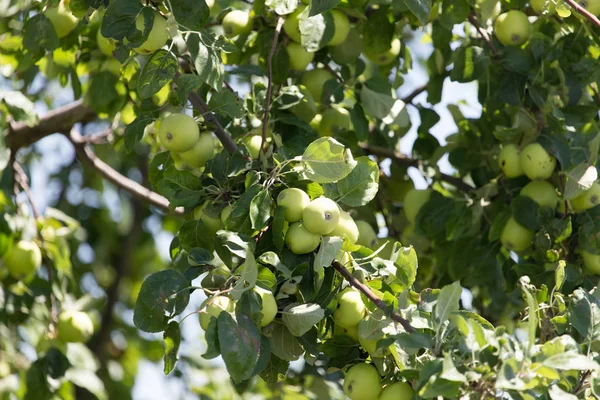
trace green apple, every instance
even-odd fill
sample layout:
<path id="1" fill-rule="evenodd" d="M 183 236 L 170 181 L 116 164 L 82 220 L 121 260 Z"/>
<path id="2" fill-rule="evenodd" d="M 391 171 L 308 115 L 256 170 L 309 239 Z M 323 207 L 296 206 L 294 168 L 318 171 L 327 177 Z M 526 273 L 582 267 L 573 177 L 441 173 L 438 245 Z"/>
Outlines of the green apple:
<path id="1" fill-rule="evenodd" d="M 504 174 L 508 178 L 514 178 L 523 175 L 523 171 L 520 164 L 519 151 L 516 145 L 512 144 L 508 144 L 503 146 L 500 152 L 499 157 L 499 165 Z"/>
<path id="2" fill-rule="evenodd" d="M 530 3 L 533 10 L 538 14 L 542 14 L 551 15 L 555 13 L 556 11 L 554 0 L 531 0 Z"/>
<path id="3" fill-rule="evenodd" d="M 292 41 L 291 41 L 286 45 L 286 50 L 289 57 L 289 65 L 292 70 L 297 71 L 305 71 L 307 67 L 312 61 L 314 57 L 314 53 L 306 51 L 300 44 Z"/>
<path id="4" fill-rule="evenodd" d="M 209 204 L 208 201 L 203 204 L 198 206 L 194 210 L 194 219 L 202 221 L 205 227 L 213 234 L 223 228 L 223 224 L 221 220 L 220 216 L 213 216 L 206 212 L 206 209 Z"/>
<path id="5" fill-rule="evenodd" d="M 337 295 L 337 307 L 333 314 L 334 323 L 342 327 L 347 328 L 357 326 L 364 317 L 367 310 L 359 292 L 352 288 L 346 288 Z"/>
<path id="6" fill-rule="evenodd" d="M 377 351 L 377 341 L 379 340 L 373 339 L 365 339 L 359 336 L 359 342 L 361 347 L 370 354 L 376 353 Z"/>
<path id="7" fill-rule="evenodd" d="M 518 224 L 514 218 L 510 216 L 501 233 L 500 240 L 503 246 L 509 250 L 518 252 L 526 250 L 530 247 L 534 234 L 533 232 Z"/>
<path id="8" fill-rule="evenodd" d="M 145 42 L 141 43 L 143 44 L 134 50 L 141 54 L 149 54 L 163 47 L 169 39 L 169 32 L 166 20 L 156 11 L 153 10 L 154 16 L 152 27 Z M 136 19 L 136 28 L 139 30 L 144 31 L 145 26 L 144 21 L 144 17 L 142 13 L 139 13 Z"/>
<path id="9" fill-rule="evenodd" d="M 220 215 L 221 223 L 222 221 L 223 226 L 226 226 L 226 223 L 230 216 L 233 209 L 233 205 L 229 204 L 223 208 L 223 209 Z"/>
<path id="10" fill-rule="evenodd" d="M 340 44 L 335 46 L 329 45 L 329 51 L 332 58 L 337 64 L 342 65 L 354 63 L 360 56 L 362 52 L 362 41 L 359 33 L 357 29 L 351 29 L 348 34 L 345 41 Z"/>
<path id="11" fill-rule="evenodd" d="M 340 326 L 336 324 L 334 324 L 334 335 L 339 336 L 345 336 L 349 337 L 355 341 L 355 342 L 359 342 L 358 329 L 358 325 L 346 328 Z"/>
<path id="12" fill-rule="evenodd" d="M 60 2 L 58 7 L 51 7 L 47 8 L 44 12 L 45 17 L 49 19 L 53 26 L 55 30 L 58 37 L 62 38 L 66 36 L 77 26 L 79 21 L 64 4 L 64 2 Z"/>
<path id="13" fill-rule="evenodd" d="M 600 203 L 600 185 L 598 182 L 594 182 L 590 188 L 582 194 L 577 197 L 573 198 L 570 202 L 571 208 L 576 212 L 580 212 L 594 207 Z"/>
<path id="14" fill-rule="evenodd" d="M 304 72 L 301 79 L 301 83 L 305 86 L 312 96 L 316 103 L 320 103 L 323 93 L 324 87 L 326 82 L 336 78 L 333 74 L 327 70 L 323 69 L 314 69 L 309 71 Z"/>
<path id="15" fill-rule="evenodd" d="M 322 115 L 320 114 L 315 114 L 315 115 L 311 121 L 310 121 L 309 125 L 316 131 L 319 129 L 320 123 L 322 119 Z"/>
<path id="16" fill-rule="evenodd" d="M 596 275 L 600 275 L 600 255 L 591 253 L 584 250 L 580 253 L 582 254 L 584 265 L 587 271 L 591 273 Z"/>
<path id="17" fill-rule="evenodd" d="M 86 16 L 88 12 L 89 8 L 87 4 L 86 0 L 65 0 L 64 2 L 74 16 L 80 19 Z"/>
<path id="18" fill-rule="evenodd" d="M 290 111 L 295 115 L 307 123 L 310 123 L 317 113 L 317 108 L 314 100 L 311 94 L 308 90 L 303 84 L 298 86 L 300 92 L 303 96 L 299 103 L 294 105 L 295 106 L 290 107 Z"/>
<path id="19" fill-rule="evenodd" d="M 93 322 L 87 313 L 80 311 L 75 311 L 64 311 L 59 314 L 57 326 L 58 337 L 62 342 L 69 343 L 77 343 L 86 342 L 92 335 L 94 331 L 94 327 Z"/>
<path id="20" fill-rule="evenodd" d="M 285 241 L 287 245 L 294 254 L 307 254 L 316 250 L 321 242 L 321 237 L 307 230 L 302 222 L 296 222 L 291 224 L 286 232 Z"/>
<path id="21" fill-rule="evenodd" d="M 249 33 L 252 29 L 253 25 L 253 22 L 248 12 L 240 10 L 233 10 L 226 14 L 222 21 L 222 25 L 224 32 L 225 36 L 229 38 L 235 37 L 241 34 Z"/>
<path id="22" fill-rule="evenodd" d="M 343 385 L 345 394 L 352 400 L 373 400 L 377 399 L 382 390 L 381 382 L 381 378 L 378 371 L 373 365 L 365 363 L 358 363 L 351 367 L 346 373 Z"/>
<path id="23" fill-rule="evenodd" d="M 594 15 L 596 16 L 600 16 L 600 0 L 578 0 L 577 2 L 588 11 Z"/>
<path id="24" fill-rule="evenodd" d="M 113 51 L 116 49 L 116 45 L 114 40 L 110 38 L 105 38 L 101 33 L 101 29 L 98 29 L 96 37 L 97 41 L 97 45 L 101 52 L 106 55 L 110 57 L 114 56 L 113 55 Z"/>
<path id="25" fill-rule="evenodd" d="M 537 143 L 533 143 L 526 146 L 521 152 L 519 156 L 519 160 L 521 168 L 526 176 L 531 180 L 542 179 L 548 179 L 552 174 L 556 165 L 556 158 L 549 154 L 541 144 Z"/>
<path id="26" fill-rule="evenodd" d="M 195 120 L 191 116 L 181 113 L 175 113 L 169 115 L 161 121 L 158 131 L 159 142 L 169 151 L 180 153 L 191 150 L 198 141 L 200 133 L 198 125 Z"/>
<path id="27" fill-rule="evenodd" d="M 427 189 L 423 190 L 414 189 L 407 192 L 404 199 L 404 212 L 406 217 L 411 224 L 414 224 L 419 211 L 424 204 L 427 203 L 431 195 L 431 190 Z"/>
<path id="28" fill-rule="evenodd" d="M 557 207 L 559 199 L 554 186 L 547 181 L 543 180 L 537 180 L 531 182 L 524 186 L 520 192 L 520 195 L 528 197 L 535 201 L 538 205 L 548 207 L 554 209 Z"/>
<path id="29" fill-rule="evenodd" d="M 283 28 L 286 34 L 293 40 L 298 43 L 301 43 L 301 33 L 299 27 L 300 20 L 300 16 L 305 9 L 306 9 L 306 5 L 301 5 L 296 8 L 291 14 L 287 15 L 283 25 Z"/>
<path id="30" fill-rule="evenodd" d="M 391 43 L 390 48 L 386 51 L 382 53 L 374 53 L 365 48 L 365 56 L 374 63 L 378 65 L 388 65 L 397 59 L 400 53 L 401 49 L 401 42 L 399 38 L 394 38 Z"/>
<path id="31" fill-rule="evenodd" d="M 10 248 L 3 258 L 4 264 L 12 277 L 16 279 L 22 279 L 35 273 L 41 265 L 42 261 L 42 255 L 40 249 L 36 243 L 31 241 L 21 240 Z"/>
<path id="32" fill-rule="evenodd" d="M 510 10 L 498 16 L 494 24 L 494 29 L 496 36 L 501 43 L 506 46 L 520 46 L 528 40 L 531 34 L 531 25 L 526 14 L 517 10 Z"/>
<path id="33" fill-rule="evenodd" d="M 187 151 L 179 153 L 181 161 L 190 166 L 196 168 L 200 168 L 204 166 L 208 160 L 212 159 L 217 146 L 216 141 L 211 132 L 203 132 L 199 134 L 198 139 L 191 149 Z"/>
<path id="34" fill-rule="evenodd" d="M 331 16 L 333 17 L 334 27 L 334 34 L 332 38 L 327 45 L 332 46 L 337 46 L 343 43 L 346 39 L 350 30 L 350 24 L 348 18 L 345 13 L 338 10 L 331 10 Z"/>
<path id="35" fill-rule="evenodd" d="M 231 299 L 222 295 L 220 295 L 215 297 L 212 301 L 206 308 L 206 309 L 199 313 L 199 319 L 202 329 L 206 331 L 210 322 L 211 318 L 218 318 L 219 314 L 224 311 L 229 312 L 234 312 L 234 304 Z"/>
<path id="36" fill-rule="evenodd" d="M 357 225 L 354 220 L 349 213 L 340 209 L 340 215 L 338 223 L 334 230 L 328 235 L 333 236 L 337 236 L 343 238 L 347 238 L 350 243 L 353 244 L 357 242 L 359 235 L 359 229 Z"/>
<path id="37" fill-rule="evenodd" d="M 262 142 L 262 135 L 250 135 L 243 138 L 242 142 L 246 148 L 250 156 L 254 159 L 258 159 L 260 155 L 260 151 Z M 265 144 L 267 144 L 268 138 Z"/>
<path id="38" fill-rule="evenodd" d="M 321 121 L 317 130 L 320 136 L 333 136 L 336 132 L 350 130 L 352 125 L 349 111 L 339 106 L 334 105 L 323 112 Z"/>
<path id="39" fill-rule="evenodd" d="M 296 222 L 301 220 L 303 212 L 310 202 L 310 198 L 306 192 L 297 188 L 289 188 L 281 191 L 277 198 L 277 205 L 285 209 L 284 218 L 289 222 Z"/>
<path id="40" fill-rule="evenodd" d="M 309 231 L 317 235 L 328 235 L 335 229 L 339 222 L 340 214 L 338 205 L 332 200 L 325 197 L 320 197 L 313 200 L 303 209 L 302 218 L 305 228 Z"/>
<path id="41" fill-rule="evenodd" d="M 368 248 L 372 248 L 376 245 L 378 240 L 376 231 L 373 228 L 367 221 L 361 220 L 357 220 L 356 223 L 358 230 L 358 238 L 356 242 L 357 244 Z"/>
<path id="42" fill-rule="evenodd" d="M 107 71 L 118 77 L 121 75 L 121 64 L 117 59 L 111 58 L 106 60 L 102 63 L 100 67 L 100 71 Z"/>
<path id="43" fill-rule="evenodd" d="M 264 289 L 259 287 L 255 287 L 255 291 L 258 293 L 261 298 L 262 302 L 262 306 L 261 311 L 262 317 L 260 322 L 260 326 L 263 327 L 267 325 L 273 321 L 276 315 L 278 310 L 276 301 L 272 292 L 269 290 Z"/>
<path id="44" fill-rule="evenodd" d="M 412 388 L 408 383 L 404 382 L 396 382 L 385 386 L 378 399 L 379 400 L 410 400 L 414 394 L 414 390 Z"/>

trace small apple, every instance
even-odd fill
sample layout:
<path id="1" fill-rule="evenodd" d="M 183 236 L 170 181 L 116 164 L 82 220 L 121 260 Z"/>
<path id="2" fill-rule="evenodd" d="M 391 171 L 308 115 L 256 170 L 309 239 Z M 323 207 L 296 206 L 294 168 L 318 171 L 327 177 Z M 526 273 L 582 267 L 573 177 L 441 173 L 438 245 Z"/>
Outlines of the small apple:
<path id="1" fill-rule="evenodd" d="M 381 393 L 378 400 L 410 400 L 415 392 L 410 385 L 406 382 L 396 382 L 386 386 Z"/>
<path id="2" fill-rule="evenodd" d="M 233 209 L 233 205 L 229 204 L 223 208 L 223 209 L 220 215 L 221 223 L 222 221 L 223 226 L 226 226 L 226 223 L 230 216 Z"/>
<path id="3" fill-rule="evenodd" d="M 114 40 L 110 38 L 105 38 L 101 33 L 101 29 L 98 29 L 96 37 L 97 41 L 97 45 L 101 52 L 106 55 L 112 57 L 113 53 L 113 52 L 116 48 L 116 45 Z"/>
<path id="4" fill-rule="evenodd" d="M 322 115 L 320 114 L 315 114 L 315 115 L 311 121 L 310 121 L 309 125 L 316 131 L 319 129 L 320 123 L 322 119 Z"/>
<path id="5" fill-rule="evenodd" d="M 301 79 L 301 83 L 305 86 L 312 96 L 316 103 L 320 103 L 323 93 L 324 87 L 326 82 L 336 78 L 333 74 L 327 70 L 319 68 L 304 72 Z"/>
<path id="6" fill-rule="evenodd" d="M 86 342 L 92 335 L 94 331 L 94 327 L 93 322 L 87 313 L 80 311 L 75 311 L 65 311 L 61 312 L 58 318 L 57 330 L 58 332 L 58 338 L 65 343 L 79 343 Z"/>
<path id="7" fill-rule="evenodd" d="M 521 168 L 519 156 L 519 151 L 516 145 L 512 144 L 508 144 L 503 146 L 500 152 L 498 162 L 499 160 L 499 165 L 504 174 L 508 178 L 514 178 L 523 175 L 523 172 Z"/>
<path id="8" fill-rule="evenodd" d="M 548 207 L 554 209 L 557 207 L 559 199 L 554 186 L 547 181 L 543 180 L 537 180 L 531 182 L 524 186 L 520 192 L 520 195 L 528 197 L 535 201 L 538 205 Z"/>
<path id="9" fill-rule="evenodd" d="M 166 20 L 156 11 L 153 10 L 154 17 L 151 29 L 146 40 L 142 45 L 135 49 L 136 52 L 142 54 L 149 54 L 163 47 L 169 39 L 169 32 Z M 144 31 L 145 26 L 143 13 L 139 13 L 136 19 L 136 28 L 139 30 Z"/>
<path id="10" fill-rule="evenodd" d="M 300 44 L 292 41 L 287 44 L 286 48 L 289 58 L 289 64 L 291 69 L 295 71 L 305 71 L 307 67 L 312 61 L 314 57 L 314 53 L 306 51 Z"/>
<path id="11" fill-rule="evenodd" d="M 404 199 L 404 212 L 406 217 L 411 224 L 414 224 L 419 211 L 424 204 L 427 203 L 431 195 L 431 190 L 427 189 L 423 190 L 415 189 L 408 191 Z"/>
<path id="12" fill-rule="evenodd" d="M 358 331 L 358 325 L 357 325 L 347 328 L 342 327 L 336 324 L 334 324 L 334 335 L 338 336 L 345 336 L 349 337 L 355 341 L 356 342 L 360 341 L 359 340 Z"/>
<path id="13" fill-rule="evenodd" d="M 255 287 L 255 291 L 258 293 L 261 298 L 262 302 L 262 306 L 261 311 L 262 317 L 260 322 L 260 326 L 263 327 L 267 325 L 273 321 L 276 315 L 278 310 L 276 301 L 271 291 L 259 287 Z"/>
<path id="14" fill-rule="evenodd" d="M 527 250 L 531 245 L 534 233 L 517 223 L 513 217 L 510 217 L 503 229 L 501 233 L 500 240 L 503 246 L 509 250 L 517 252 Z"/>
<path id="15" fill-rule="evenodd" d="M 317 108 L 314 100 L 311 94 L 308 90 L 304 85 L 299 85 L 298 88 L 303 97 L 298 104 L 296 104 L 289 109 L 292 113 L 307 123 L 310 123 L 317 113 Z"/>
<path id="16" fill-rule="evenodd" d="M 346 288 L 337 295 L 337 307 L 333 314 L 334 323 L 344 328 L 350 328 L 359 324 L 359 323 L 364 317 L 367 310 L 359 292 L 352 288 Z"/>
<path id="17" fill-rule="evenodd" d="M 297 188 L 288 188 L 281 191 L 277 197 L 277 205 L 285 209 L 284 218 L 289 222 L 296 222 L 301 220 L 303 212 L 310 202 L 310 199 L 306 192 Z"/>
<path id="18" fill-rule="evenodd" d="M 333 17 L 334 27 L 334 34 L 332 38 L 327 45 L 332 46 L 337 46 L 343 43 L 346 39 L 350 30 L 350 24 L 348 18 L 346 14 L 338 10 L 331 10 L 331 16 Z"/>
<path id="19" fill-rule="evenodd" d="M 541 144 L 537 143 L 533 143 L 526 146 L 521 152 L 519 156 L 519 160 L 521 168 L 526 176 L 531 180 L 542 179 L 548 179 L 552 174 L 556 165 L 556 158 L 549 154 Z"/>
<path id="20" fill-rule="evenodd" d="M 307 254 L 316 250 L 321 242 L 321 237 L 307 230 L 302 222 L 296 222 L 291 224 L 286 232 L 285 241 L 287 245 L 294 254 Z"/>
<path id="21" fill-rule="evenodd" d="M 218 231 L 223 228 L 223 225 L 220 216 L 213 216 L 206 212 L 206 208 L 209 204 L 208 201 L 203 204 L 195 208 L 193 215 L 195 220 L 200 220 L 209 231 L 211 234 L 215 234 Z"/>
<path id="22" fill-rule="evenodd" d="M 357 244 L 368 248 L 372 248 L 376 245 L 378 240 L 376 231 L 373 228 L 367 221 L 361 220 L 357 220 L 356 223 L 359 232 L 357 241 L 356 242 Z"/>
<path id="23" fill-rule="evenodd" d="M 72 0 L 65 0 L 64 2 L 74 16 L 80 19 L 86 16 L 88 12 L 89 8 L 87 4 L 86 0 L 76 0 L 78 1 Z"/>
<path id="24" fill-rule="evenodd" d="M 4 264 L 11 275 L 16 279 L 22 279 L 35 273 L 41 265 L 42 261 L 42 255 L 40 249 L 37 244 L 31 241 L 21 240 L 10 248 L 3 258 Z"/>
<path id="25" fill-rule="evenodd" d="M 339 222 L 340 214 L 338 205 L 332 200 L 325 197 L 320 197 L 310 202 L 304 209 L 302 215 L 303 223 L 307 230 L 317 235 L 328 235 L 335 229 Z"/>
<path id="26" fill-rule="evenodd" d="M 252 29 L 253 23 L 249 13 L 241 10 L 233 10 L 226 14 L 222 21 L 222 25 L 224 32 L 225 36 L 229 38 L 235 37 L 241 34 L 249 33 Z"/>
<path id="27" fill-rule="evenodd" d="M 250 135 L 243 138 L 242 141 L 252 159 L 258 159 L 260 155 L 260 151 L 261 145 L 263 141 L 262 139 L 262 135 Z M 268 148 L 267 146 L 269 139 L 265 140 L 265 147 Z"/>
<path id="28" fill-rule="evenodd" d="M 181 161 L 190 166 L 196 168 L 201 168 L 205 165 L 207 161 L 213 158 L 216 147 L 215 139 L 211 132 L 203 132 L 199 134 L 199 138 L 190 150 L 179 153 Z"/>
<path id="29" fill-rule="evenodd" d="M 332 236 L 337 236 L 343 238 L 347 238 L 350 243 L 354 245 L 357 241 L 359 236 L 359 229 L 353 218 L 347 212 L 340 209 L 340 215 L 338 224 L 335 228 L 329 235 Z"/>
<path id="30" fill-rule="evenodd" d="M 219 314 L 224 311 L 229 312 L 234 312 L 234 304 L 229 297 L 219 295 L 214 298 L 211 303 L 207 306 L 205 310 L 199 313 L 199 317 L 200 325 L 205 332 L 210 322 L 213 317 L 218 318 Z"/>
<path id="31" fill-rule="evenodd" d="M 600 0 L 578 0 L 577 2 L 588 11 L 594 15 L 596 16 L 600 16 Z"/>
<path id="32" fill-rule="evenodd" d="M 596 275 L 600 275 L 600 255 L 591 253 L 584 250 L 580 253 L 582 254 L 584 265 L 587 271 L 591 273 Z"/>
<path id="33" fill-rule="evenodd" d="M 506 46 L 520 46 L 528 40 L 531 34 L 531 25 L 526 14 L 517 10 L 510 10 L 498 16 L 494 24 L 494 29 L 496 36 L 501 43 Z"/>
<path id="34" fill-rule="evenodd" d="M 382 390 L 381 382 L 381 378 L 378 371 L 373 365 L 365 363 L 358 363 L 351 367 L 346 373 L 343 385 L 345 394 L 352 400 L 366 400 L 377 399 Z"/>
<path id="35" fill-rule="evenodd" d="M 348 34 L 345 41 L 336 46 L 329 45 L 329 49 L 330 55 L 335 62 L 340 65 L 351 64 L 355 62 L 360 56 L 362 52 L 362 42 L 359 31 L 353 28 Z"/>
<path id="36" fill-rule="evenodd" d="M 293 40 L 298 43 L 301 43 L 301 33 L 299 27 L 300 20 L 300 16 L 305 9 L 306 9 L 306 5 L 301 5 L 296 8 L 291 14 L 287 15 L 283 25 L 283 28 L 286 34 Z"/>
<path id="37" fill-rule="evenodd" d="M 198 125 L 192 117 L 182 113 L 175 113 L 168 116 L 161 121 L 158 131 L 159 142 L 169 151 L 181 153 L 192 149 L 194 145 L 198 142 L 200 133 Z"/>
<path id="38" fill-rule="evenodd" d="M 544 15 L 553 15 L 556 11 L 554 0 L 531 0 L 530 3 L 532 8 L 537 14 Z"/>
<path id="39" fill-rule="evenodd" d="M 365 56 L 374 63 L 378 65 L 388 65 L 397 59 L 400 53 L 401 49 L 401 42 L 399 38 L 394 38 L 391 43 L 391 47 L 386 51 L 382 53 L 374 53 L 365 48 Z"/>
<path id="40" fill-rule="evenodd" d="M 323 112 L 321 121 L 317 130 L 320 136 L 333 136 L 336 132 L 350 130 L 352 125 L 349 111 L 339 106 L 333 106 Z"/>
<path id="41" fill-rule="evenodd" d="M 598 182 L 594 182 L 590 188 L 582 194 L 577 197 L 570 200 L 570 204 L 573 211 L 578 212 L 584 211 L 593 207 L 600 204 L 600 185 Z"/>
<path id="42" fill-rule="evenodd" d="M 121 75 L 121 64 L 117 59 L 111 58 L 106 60 L 102 63 L 100 67 L 100 71 L 107 71 L 118 77 Z"/>
<path id="43" fill-rule="evenodd" d="M 49 19 L 53 26 L 55 30 L 58 37 L 62 38 L 66 36 L 77 26 L 79 21 L 78 18 L 73 15 L 69 9 L 65 6 L 64 2 L 60 2 L 58 7 L 51 7 L 47 8 L 44 12 L 45 17 Z"/>

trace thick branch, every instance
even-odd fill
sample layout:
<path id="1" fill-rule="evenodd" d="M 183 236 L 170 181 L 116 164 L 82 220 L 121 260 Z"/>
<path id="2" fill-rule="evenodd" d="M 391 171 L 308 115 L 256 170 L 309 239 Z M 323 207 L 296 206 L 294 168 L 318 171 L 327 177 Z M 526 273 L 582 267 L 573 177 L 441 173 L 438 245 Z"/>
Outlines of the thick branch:
<path id="1" fill-rule="evenodd" d="M 385 312 L 389 306 L 375 295 L 368 286 L 359 281 L 341 264 L 337 261 L 334 261 L 331 266 L 342 275 L 350 284 L 361 292 L 380 309 Z M 408 321 L 396 313 L 392 311 L 391 319 L 401 324 L 407 332 L 411 333 L 415 330 Z"/>
<path id="2" fill-rule="evenodd" d="M 283 18 L 279 17 L 276 26 L 272 44 L 267 60 L 267 75 L 268 81 L 264 112 L 262 131 L 261 151 L 265 152 L 264 151 L 264 146 L 266 141 L 266 137 L 268 126 L 272 93 L 272 63 L 273 59 L 277 46 L 278 40 L 280 33 L 284 20 Z"/>
<path id="3" fill-rule="evenodd" d="M 591 13 L 582 6 L 579 4 L 574 0 L 565 0 L 566 2 L 578 12 L 583 15 L 592 22 L 598 27 L 600 27 L 600 19 L 593 14 Z"/>

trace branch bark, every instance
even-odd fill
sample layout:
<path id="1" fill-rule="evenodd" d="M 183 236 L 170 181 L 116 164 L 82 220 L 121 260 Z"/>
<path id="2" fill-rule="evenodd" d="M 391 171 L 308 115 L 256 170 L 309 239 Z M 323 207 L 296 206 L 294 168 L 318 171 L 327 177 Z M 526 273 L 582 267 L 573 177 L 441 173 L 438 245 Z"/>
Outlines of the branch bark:
<path id="1" fill-rule="evenodd" d="M 600 19 L 593 14 L 591 13 L 579 4 L 574 0 L 565 0 L 566 2 L 578 12 L 584 16 L 598 27 L 600 27 Z"/>
<path id="2" fill-rule="evenodd" d="M 272 44 L 267 60 L 267 75 L 268 81 L 266 97 L 265 102 L 263 122 L 262 131 L 261 151 L 264 152 L 264 147 L 266 140 L 266 136 L 267 132 L 271 101 L 272 93 L 272 63 L 273 59 L 277 46 L 279 36 L 283 25 L 284 19 L 279 16 L 276 26 Z"/>
<path id="3" fill-rule="evenodd" d="M 488 32 L 484 31 L 478 22 L 474 13 L 470 13 L 468 17 L 469 22 L 474 26 L 482 38 L 486 43 L 490 49 L 493 55 L 496 56 L 498 53 L 497 49 L 493 42 L 493 41 L 487 33 Z"/>
<path id="4" fill-rule="evenodd" d="M 350 284 L 361 292 L 380 309 L 384 312 L 388 310 L 389 306 L 375 295 L 368 286 L 359 281 L 341 264 L 337 261 L 334 261 L 331 266 L 346 279 Z M 410 333 L 414 332 L 415 329 L 410 325 L 409 321 L 392 311 L 391 319 L 401 324 L 406 331 Z"/>
<path id="5" fill-rule="evenodd" d="M 416 97 L 427 90 L 428 84 L 428 83 L 417 88 L 412 92 L 401 100 L 406 104 L 411 104 L 413 101 L 415 97 Z"/>

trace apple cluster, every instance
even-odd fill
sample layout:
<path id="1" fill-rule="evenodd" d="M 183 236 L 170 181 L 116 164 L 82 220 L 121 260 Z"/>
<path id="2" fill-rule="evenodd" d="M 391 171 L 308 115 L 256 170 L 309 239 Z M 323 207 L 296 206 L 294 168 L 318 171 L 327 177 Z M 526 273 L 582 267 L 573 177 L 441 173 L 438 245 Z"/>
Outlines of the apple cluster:
<path id="1" fill-rule="evenodd" d="M 411 386 L 406 382 L 396 382 L 388 384 L 383 388 L 381 378 L 377 369 L 373 365 L 366 363 L 359 363 L 354 365 L 347 371 L 343 385 L 345 394 L 352 400 L 370 400 L 374 399 L 381 400 L 410 400 L 413 396 L 414 392 Z"/>

